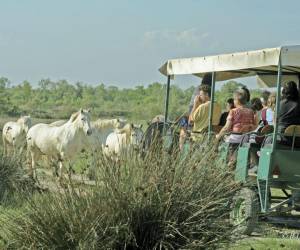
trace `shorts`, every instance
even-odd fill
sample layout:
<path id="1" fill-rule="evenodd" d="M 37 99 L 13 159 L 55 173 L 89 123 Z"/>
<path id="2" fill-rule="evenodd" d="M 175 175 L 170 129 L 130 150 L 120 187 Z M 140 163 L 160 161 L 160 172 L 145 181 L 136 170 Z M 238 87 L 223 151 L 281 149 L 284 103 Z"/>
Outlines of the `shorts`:
<path id="1" fill-rule="evenodd" d="M 186 117 L 182 117 L 179 121 L 179 127 L 187 129 L 189 126 L 188 118 Z"/>

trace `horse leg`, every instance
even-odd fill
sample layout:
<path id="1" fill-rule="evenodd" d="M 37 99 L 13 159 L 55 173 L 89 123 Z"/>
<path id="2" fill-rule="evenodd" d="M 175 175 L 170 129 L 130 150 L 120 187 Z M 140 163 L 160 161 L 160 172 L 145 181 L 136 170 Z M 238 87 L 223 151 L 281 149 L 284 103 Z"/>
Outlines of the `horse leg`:
<path id="1" fill-rule="evenodd" d="M 62 185 L 63 176 L 64 172 L 63 169 L 64 171 L 63 167 L 63 163 L 62 159 L 59 159 L 58 166 L 59 164 L 59 181 Z"/>
<path id="2" fill-rule="evenodd" d="M 36 158 L 38 158 L 35 152 L 34 151 L 30 151 L 31 157 L 31 162 L 29 171 L 29 175 L 34 179 L 35 179 L 35 176 L 34 176 L 36 172 L 35 173 L 36 167 L 36 163 L 38 159 Z"/>
<path id="3" fill-rule="evenodd" d="M 3 136 L 3 154 L 5 157 L 8 156 L 7 153 L 8 155 L 7 150 L 7 143 L 5 138 Z"/>

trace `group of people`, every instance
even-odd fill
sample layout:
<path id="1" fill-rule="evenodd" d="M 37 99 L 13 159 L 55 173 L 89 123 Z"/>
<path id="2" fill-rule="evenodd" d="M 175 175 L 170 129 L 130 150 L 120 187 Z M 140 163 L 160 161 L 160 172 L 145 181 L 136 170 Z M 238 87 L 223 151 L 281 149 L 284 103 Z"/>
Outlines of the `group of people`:
<path id="1" fill-rule="evenodd" d="M 217 103 L 213 103 L 212 121 L 213 129 L 216 134 L 216 138 L 219 142 L 226 135 L 226 141 L 235 145 L 241 142 L 245 138 L 244 134 L 252 131 L 256 131 L 260 128 L 267 125 L 274 125 L 276 121 L 275 113 L 276 101 L 276 94 L 265 91 L 262 93 L 261 98 L 255 98 L 251 99 L 250 92 L 246 87 L 242 87 L 233 92 L 233 98 L 228 99 L 226 103 L 226 112 L 222 113 L 221 106 Z M 180 121 L 180 147 L 182 148 L 184 142 L 187 136 L 187 130 L 191 129 L 191 139 L 196 142 L 202 139 L 208 131 L 209 121 L 209 113 L 211 89 L 210 82 L 211 79 L 203 78 L 201 85 L 196 89 L 190 106 L 189 115 Z M 300 98 L 296 82 L 291 81 L 283 84 L 281 101 L 277 120 L 278 124 L 279 132 L 283 134 L 286 128 L 291 125 L 300 125 Z"/>

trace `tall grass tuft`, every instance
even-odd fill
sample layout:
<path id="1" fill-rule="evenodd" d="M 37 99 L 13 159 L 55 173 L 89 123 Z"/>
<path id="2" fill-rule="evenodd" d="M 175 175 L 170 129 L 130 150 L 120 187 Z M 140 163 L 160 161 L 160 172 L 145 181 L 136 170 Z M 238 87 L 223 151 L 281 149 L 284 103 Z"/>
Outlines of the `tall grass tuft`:
<path id="1" fill-rule="evenodd" d="M 91 187 L 72 188 L 65 191 L 51 194 L 43 194 L 33 199 L 29 199 L 25 211 L 18 216 L 7 213 L 0 223 L 5 225 L 2 238 L 11 243 L 10 247 L 36 249 L 204 249 L 215 248 L 219 245 L 230 241 L 233 228 L 229 223 L 230 201 L 238 188 L 226 168 L 225 164 L 220 162 L 212 147 L 196 150 L 184 157 L 176 152 L 170 154 L 163 152 L 159 149 L 153 149 L 142 158 L 134 150 L 126 152 L 119 160 L 112 160 L 99 155 L 96 162 L 96 185 Z"/>
<path id="2" fill-rule="evenodd" d="M 0 204 L 8 203 L 17 196 L 22 193 L 26 193 L 34 191 L 34 183 L 26 174 L 24 167 L 24 162 L 21 158 L 15 157 L 6 157 L 1 154 L 0 157 Z"/>

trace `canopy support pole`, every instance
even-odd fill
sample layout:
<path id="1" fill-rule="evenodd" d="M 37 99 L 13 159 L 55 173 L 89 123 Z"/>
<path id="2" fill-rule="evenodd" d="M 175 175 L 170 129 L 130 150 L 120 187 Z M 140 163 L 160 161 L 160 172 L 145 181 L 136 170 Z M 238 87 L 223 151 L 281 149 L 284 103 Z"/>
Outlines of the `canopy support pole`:
<path id="1" fill-rule="evenodd" d="M 211 93 L 210 103 L 209 110 L 209 118 L 208 135 L 209 139 L 210 139 L 213 133 L 213 127 L 212 120 L 214 104 L 215 90 L 216 74 L 215 72 L 212 72 Z"/>
<path id="2" fill-rule="evenodd" d="M 282 69 L 281 55 L 281 52 L 280 50 L 278 66 L 277 84 L 276 102 L 276 106 L 275 115 L 276 120 L 274 126 L 274 130 L 272 144 L 272 151 L 273 153 L 276 148 L 278 131 L 278 126 L 279 116 L 280 106 L 281 88 Z"/>
<path id="3" fill-rule="evenodd" d="M 164 124 L 163 130 L 164 132 L 163 131 L 164 135 L 166 131 L 166 124 L 168 120 L 168 116 L 169 102 L 170 87 L 170 83 L 171 77 L 169 74 L 167 79 L 166 94 L 165 105 Z"/>

